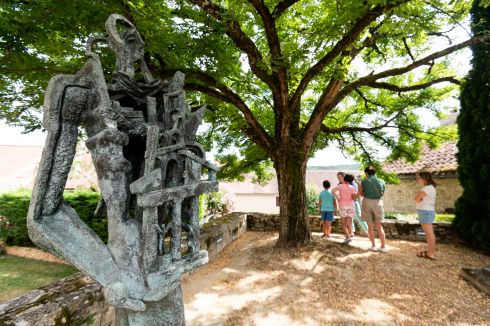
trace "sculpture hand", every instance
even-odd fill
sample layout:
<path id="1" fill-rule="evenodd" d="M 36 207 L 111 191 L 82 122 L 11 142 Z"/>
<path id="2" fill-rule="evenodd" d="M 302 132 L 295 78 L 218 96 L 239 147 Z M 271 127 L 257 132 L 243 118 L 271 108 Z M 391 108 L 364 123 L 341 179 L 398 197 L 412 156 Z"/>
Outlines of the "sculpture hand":
<path id="1" fill-rule="evenodd" d="M 135 299 L 129 297 L 129 289 L 123 284 L 119 282 L 114 282 L 104 289 L 104 294 L 106 302 L 116 307 L 130 310 L 135 311 L 145 311 L 146 307 L 143 301 Z"/>

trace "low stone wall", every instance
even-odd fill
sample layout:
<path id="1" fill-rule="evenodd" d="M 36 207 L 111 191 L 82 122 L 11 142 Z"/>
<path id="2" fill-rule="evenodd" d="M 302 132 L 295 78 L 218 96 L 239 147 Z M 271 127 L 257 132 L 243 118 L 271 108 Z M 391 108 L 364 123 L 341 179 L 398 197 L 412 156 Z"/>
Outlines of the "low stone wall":
<path id="1" fill-rule="evenodd" d="M 30 326 L 65 325 L 81 325 L 88 324 L 98 326 L 106 326 L 113 325 L 114 308 L 106 304 L 100 286 L 91 279 L 85 276 L 81 272 L 57 281 L 41 288 L 29 292 L 17 298 L 0 305 L 0 325 Z"/>
<path id="2" fill-rule="evenodd" d="M 0 325 L 33 326 L 82 325 L 107 326 L 114 326 L 114 316 L 115 310 L 112 306 L 105 304 L 101 286 L 88 277 L 81 273 L 77 273 L 36 290 L 31 291 L 17 298 L 0 305 Z M 201 249 L 207 250 L 210 260 L 217 256 L 226 246 L 247 230 L 247 215 L 243 213 L 234 213 L 207 223 L 202 227 L 200 239 Z"/>
<path id="3" fill-rule="evenodd" d="M 395 185 L 391 184 L 387 184 L 385 194 L 383 198 L 385 212 L 412 213 L 415 209 L 415 205 L 414 198 L 421 187 L 416 182 L 414 175 L 408 177 L 400 178 L 400 184 Z M 440 177 L 435 177 L 435 181 L 437 185 L 437 195 L 435 208 L 437 213 L 441 213 L 454 212 L 454 203 L 461 195 L 463 190 L 456 176 L 442 178 Z"/>
<path id="4" fill-rule="evenodd" d="M 425 236 L 418 222 L 411 222 L 392 220 L 384 220 L 383 226 L 387 239 L 394 239 L 416 241 L 425 241 Z M 279 230 L 279 215 L 274 215 L 254 213 L 249 213 L 247 217 L 248 230 L 259 231 L 274 231 Z M 456 233 L 452 228 L 451 223 L 445 222 L 437 222 L 433 224 L 437 241 L 441 243 L 456 242 L 460 241 Z M 316 232 L 322 232 L 320 216 L 309 216 L 310 230 Z M 332 233 L 342 233 L 339 219 L 335 218 L 332 224 Z M 360 228 L 357 224 L 356 229 L 356 235 L 368 235 L 364 232 L 359 232 Z"/>
<path id="5" fill-rule="evenodd" d="M 384 220 L 383 226 L 387 239 L 393 239 L 415 241 L 426 241 L 422 228 L 418 222 L 413 222 L 390 220 Z M 448 243 L 461 242 L 461 241 L 456 232 L 452 227 L 451 222 L 435 222 L 433 225 L 435 235 L 438 243 Z"/>
<path id="6" fill-rule="evenodd" d="M 268 214 L 252 213 L 248 213 L 247 216 L 247 229 L 251 231 L 275 231 L 279 230 L 280 224 L 279 219 L 279 215 Z M 317 232 L 322 232 L 322 226 L 321 217 L 318 215 L 312 215 L 308 216 L 309 222 L 310 231 Z M 332 233 L 343 233 L 341 226 L 340 220 L 337 216 L 332 223 Z M 356 227 L 356 234 L 361 235 L 367 235 L 364 231 L 363 233 L 357 221 L 355 221 Z"/>
<path id="7" fill-rule="evenodd" d="M 207 250 L 210 261 L 225 248 L 230 243 L 242 234 L 247 231 L 247 214 L 243 213 L 232 213 L 217 219 L 209 222 L 203 225 L 201 229 L 200 241 L 201 249 L 203 250 Z"/>

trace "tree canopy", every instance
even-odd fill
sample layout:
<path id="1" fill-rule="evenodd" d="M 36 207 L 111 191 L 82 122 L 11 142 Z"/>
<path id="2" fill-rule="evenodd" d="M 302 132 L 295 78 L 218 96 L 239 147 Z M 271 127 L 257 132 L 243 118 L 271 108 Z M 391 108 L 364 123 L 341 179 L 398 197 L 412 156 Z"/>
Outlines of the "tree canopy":
<path id="1" fill-rule="evenodd" d="M 262 0 L 114 1 L 60 1 L 34 0 L 30 1 L 2 1 L 0 9 L 2 16 L 0 69 L 5 77 L 0 85 L 1 117 L 32 129 L 40 126 L 35 112 L 39 108 L 43 90 L 50 76 L 57 73 L 73 73 L 81 66 L 84 41 L 88 35 L 102 33 L 103 23 L 110 12 L 118 12 L 133 21 L 145 40 L 148 66 L 154 75 L 164 79 L 178 70 L 186 73 L 186 86 L 195 101 L 211 104 L 206 119 L 211 126 L 202 139 L 210 147 L 213 143 L 221 154 L 218 158 L 223 164 L 221 177 L 232 177 L 249 170 L 264 175 L 271 162 L 278 176 L 283 237 L 292 244 L 303 243 L 309 239 L 305 218 L 304 174 L 307 159 L 318 149 L 333 143 L 365 163 L 374 163 L 377 158 L 374 144 L 391 148 L 393 159 L 402 156 L 415 159 L 424 140 L 432 145 L 443 138 L 444 132 L 427 130 L 416 111 L 423 109 L 438 117 L 444 110 L 437 102 L 447 97 L 459 82 L 448 56 L 458 50 L 490 39 L 485 35 L 454 44 L 450 33 L 466 18 L 471 4 L 464 0 L 303 0 Z M 101 49 L 103 56 L 110 67 L 110 54 Z M 229 154 L 228 148 L 238 148 L 239 153 Z"/>
<path id="2" fill-rule="evenodd" d="M 465 1 L 240 1 L 168 1 L 166 5 L 160 1 L 1 1 L 2 22 L 0 26 L 1 45 L 0 69 L 3 76 L 0 86 L 1 118 L 30 130 L 40 127 L 39 114 L 43 91 L 50 77 L 58 73 L 75 73 L 83 60 L 84 42 L 88 36 L 103 32 L 104 20 L 112 12 L 120 12 L 133 20 L 145 39 L 149 64 L 153 72 L 163 78 L 179 68 L 187 73 L 188 89 L 201 91 L 209 97 L 195 97 L 200 101 L 212 104 L 213 112 L 206 117 L 213 126 L 207 136 L 208 144 L 214 140 L 220 149 L 238 147 L 247 162 L 240 162 L 234 154 L 221 157 L 230 167 L 239 164 L 241 170 L 271 156 L 264 152 L 273 147 L 274 136 L 285 129 L 316 139 L 311 146 L 315 149 L 334 143 L 352 154 L 372 151 L 367 148 L 366 136 L 393 149 L 395 155 L 417 153 L 413 149 L 422 144 L 414 138 L 427 137 L 419 133 L 423 128 L 414 114 L 414 108 L 425 107 L 437 115 L 439 109 L 433 104 L 446 95 L 449 87 L 426 89 L 429 85 L 444 81 L 455 82 L 449 60 L 437 60 L 442 54 L 427 59 L 428 52 L 436 44 L 455 46 L 443 36 L 466 16 L 470 4 Z M 334 79 L 342 80 L 342 90 L 326 109 L 327 93 L 335 88 Z M 386 127 L 397 125 L 401 133 L 386 133 Z M 318 135 L 314 130 L 319 126 L 322 132 Z M 282 113 L 278 106 L 289 108 Z M 434 44 L 436 38 L 442 38 L 442 42 Z M 325 119 L 320 119 L 328 111 Z"/>

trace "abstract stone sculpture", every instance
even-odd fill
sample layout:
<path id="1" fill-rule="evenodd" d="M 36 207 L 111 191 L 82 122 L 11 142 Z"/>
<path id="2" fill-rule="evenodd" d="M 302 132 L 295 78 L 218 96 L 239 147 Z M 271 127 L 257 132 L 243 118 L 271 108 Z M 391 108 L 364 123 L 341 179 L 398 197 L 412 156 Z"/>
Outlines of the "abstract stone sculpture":
<path id="1" fill-rule="evenodd" d="M 70 262 L 102 285 L 107 302 L 116 307 L 116 325 L 184 325 L 184 313 L 180 278 L 182 274 L 208 262 L 207 251 L 200 251 L 198 208 L 198 196 L 205 192 L 217 191 L 216 166 L 207 161 L 203 149 L 194 139 L 206 107 L 191 113 L 183 92 L 184 74 L 177 72 L 171 81 L 154 80 L 143 60 L 143 41 L 133 24 L 120 15 L 112 14 L 105 23 L 108 36 L 88 39 L 86 51 L 88 59 L 84 67 L 75 75 L 57 75 L 50 80 L 45 96 L 43 124 L 47 131 L 47 137 L 32 196 L 28 217 L 29 236 L 37 245 Z M 83 223 L 74 210 L 63 201 L 63 192 L 75 152 L 79 126 L 83 126 L 88 136 L 86 141 L 96 170 L 102 198 L 95 214 L 107 213 L 109 238 L 106 246 L 90 228 Z M 116 55 L 117 61 L 111 84 L 106 84 L 100 59 L 92 48 L 95 42 L 105 42 Z M 135 81 L 136 66 L 140 69 L 144 82 Z M 208 180 L 201 180 L 201 167 L 208 170 Z"/>

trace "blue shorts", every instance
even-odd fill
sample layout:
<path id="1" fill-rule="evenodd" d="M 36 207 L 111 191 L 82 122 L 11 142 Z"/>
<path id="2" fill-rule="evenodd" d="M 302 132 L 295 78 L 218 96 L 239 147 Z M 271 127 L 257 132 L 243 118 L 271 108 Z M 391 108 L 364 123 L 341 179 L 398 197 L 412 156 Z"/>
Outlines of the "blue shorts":
<path id="1" fill-rule="evenodd" d="M 435 211 L 429 210 L 417 210 L 417 212 L 419 219 L 420 224 L 433 224 L 433 223 L 435 219 Z"/>
<path id="2" fill-rule="evenodd" d="M 334 212 L 332 211 L 322 211 L 321 214 L 322 223 L 323 222 L 327 221 L 332 222 L 334 219 Z"/>

